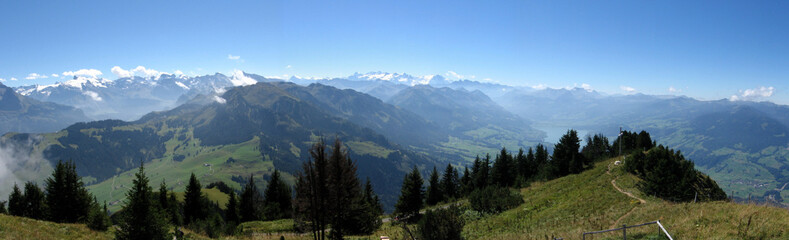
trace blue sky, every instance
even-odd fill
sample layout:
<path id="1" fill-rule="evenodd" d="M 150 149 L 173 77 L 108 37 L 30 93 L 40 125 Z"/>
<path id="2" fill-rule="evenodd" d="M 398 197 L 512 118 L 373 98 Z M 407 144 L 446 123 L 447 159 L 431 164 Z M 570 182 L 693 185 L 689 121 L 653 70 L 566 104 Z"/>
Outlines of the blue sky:
<path id="1" fill-rule="evenodd" d="M 228 73 L 236 69 L 268 76 L 336 77 L 371 71 L 400 72 L 419 75 L 456 73 L 472 80 L 493 81 L 512 85 L 561 87 L 584 86 L 607 93 L 626 93 L 630 90 L 648 94 L 675 94 L 710 100 L 739 95 L 740 99 L 767 100 L 789 105 L 789 2 L 783 1 L 495 1 L 283 1 L 279 2 L 261 1 L 3 1 L 0 5 L 0 79 L 10 86 L 50 83 L 63 80 L 63 72 L 97 68 L 107 78 L 116 79 L 111 70 L 115 65 L 127 70 L 139 66 L 171 73 L 177 70 L 190 75 Z M 32 72 L 48 78 L 35 77 Z"/>

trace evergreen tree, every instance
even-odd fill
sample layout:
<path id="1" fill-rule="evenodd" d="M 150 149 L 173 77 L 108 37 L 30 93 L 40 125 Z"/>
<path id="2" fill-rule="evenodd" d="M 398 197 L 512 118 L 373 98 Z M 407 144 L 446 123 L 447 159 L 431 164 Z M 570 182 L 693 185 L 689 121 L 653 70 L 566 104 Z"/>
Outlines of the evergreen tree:
<path id="1" fill-rule="evenodd" d="M 415 165 L 412 172 L 405 176 L 398 201 L 395 205 L 395 214 L 407 218 L 412 218 L 417 219 L 419 215 L 419 211 L 423 206 L 424 193 L 423 184 L 423 180 L 417 167 Z"/>
<path id="2" fill-rule="evenodd" d="M 5 201 L 0 201 L 0 214 L 8 214 L 6 207 L 6 203 L 8 202 Z"/>
<path id="3" fill-rule="evenodd" d="M 239 205 L 240 218 L 241 222 L 257 221 L 262 219 L 262 207 L 263 201 L 262 197 L 255 184 L 253 175 L 250 175 L 250 177 L 242 192 L 240 200 Z"/>
<path id="4" fill-rule="evenodd" d="M 528 181 L 534 178 L 535 178 L 538 173 L 539 167 L 539 165 L 536 159 L 533 149 L 530 147 L 526 155 L 525 160 L 526 164 L 526 168 L 523 174 L 524 179 Z"/>
<path id="5" fill-rule="evenodd" d="M 292 195 L 290 187 L 283 181 L 281 179 L 279 171 L 275 169 L 274 173 L 272 175 L 268 185 L 264 192 L 264 217 L 269 220 L 273 220 L 285 218 L 290 218 L 292 215 Z"/>
<path id="6" fill-rule="evenodd" d="M 586 165 L 590 165 L 595 160 L 604 159 L 612 155 L 610 153 L 611 146 L 609 145 L 608 138 L 601 134 L 596 134 L 595 136 L 586 136 L 586 144 L 581 151 L 583 155 L 587 161 Z"/>
<path id="7" fill-rule="evenodd" d="M 358 215 L 357 222 L 360 224 L 359 229 L 361 233 L 369 234 L 374 232 L 376 230 L 382 225 L 382 220 L 378 217 L 384 213 L 382 205 L 377 194 L 373 190 L 369 177 L 368 176 L 363 193 L 363 197 L 365 200 L 365 210 L 363 214 Z"/>
<path id="8" fill-rule="evenodd" d="M 31 182 L 27 182 L 24 187 L 24 197 L 23 197 L 25 205 L 24 208 L 24 216 L 30 218 L 35 219 L 42 220 L 46 218 L 47 212 L 45 200 L 45 196 L 43 192 L 35 183 Z"/>
<path id="9" fill-rule="evenodd" d="M 443 194 L 441 191 L 438 174 L 436 167 L 434 166 L 433 170 L 429 177 L 429 185 L 426 192 L 426 203 L 429 207 L 437 204 L 443 200 Z"/>
<path id="10" fill-rule="evenodd" d="M 98 203 L 95 198 L 91 204 L 89 213 L 86 224 L 90 229 L 98 231 L 105 231 L 110 227 L 111 223 L 107 210 L 106 201 L 103 208 L 98 205 Z"/>
<path id="11" fill-rule="evenodd" d="M 204 209 L 208 208 L 204 204 L 203 198 L 205 198 L 201 192 L 201 186 L 200 182 L 196 178 L 196 176 L 192 173 L 184 195 L 184 223 L 188 225 L 192 222 L 205 219 L 208 216 Z"/>
<path id="12" fill-rule="evenodd" d="M 552 178 L 556 178 L 571 174 L 577 174 L 584 170 L 587 166 L 584 157 L 580 153 L 580 140 L 577 135 L 577 131 L 570 129 L 566 134 L 561 137 L 559 141 L 555 146 L 552 161 L 553 169 Z"/>
<path id="13" fill-rule="evenodd" d="M 236 194 L 232 191 L 229 196 L 229 198 L 228 202 L 226 206 L 225 214 L 226 222 L 232 225 L 237 224 L 238 224 L 240 219 L 239 217 L 238 206 L 238 202 L 236 198 Z"/>
<path id="14" fill-rule="evenodd" d="M 183 219 L 180 209 L 181 211 L 181 205 L 177 200 L 175 195 L 172 191 L 169 195 L 169 200 L 167 214 L 169 218 L 171 223 L 175 226 L 181 226 L 182 224 Z"/>
<path id="15" fill-rule="evenodd" d="M 505 187 L 509 187 L 514 184 L 516 167 L 514 163 L 511 155 L 507 152 L 506 148 L 502 148 L 501 152 L 496 158 L 491 173 L 492 182 L 499 186 Z"/>
<path id="16" fill-rule="evenodd" d="M 46 197 L 46 202 L 48 207 L 50 219 L 55 222 L 68 223 L 73 223 L 86 220 L 91 210 L 92 200 L 91 194 L 87 190 L 82 182 L 81 177 L 77 174 L 75 165 L 72 161 L 66 162 L 59 161 L 54 170 L 51 177 L 45 181 Z"/>
<path id="17" fill-rule="evenodd" d="M 328 176 L 328 158 L 326 150 L 327 147 L 322 138 L 310 148 L 310 161 L 303 163 L 303 171 L 298 174 L 296 186 L 296 220 L 297 224 L 307 222 L 311 223 L 309 227 L 312 232 L 314 237 L 321 240 L 325 239 L 325 230 L 328 224 L 329 218 L 328 210 L 330 210 L 328 204 L 329 184 L 327 180 Z"/>
<path id="18" fill-rule="evenodd" d="M 464 173 L 461 179 L 462 189 L 462 191 L 463 195 L 467 195 L 474 190 L 472 181 L 471 174 L 469 171 L 468 167 L 464 167 Z"/>
<path id="19" fill-rule="evenodd" d="M 115 238 L 127 240 L 145 239 L 162 240 L 167 239 L 167 225 L 165 220 L 154 206 L 152 201 L 153 197 L 152 189 L 149 185 L 149 179 L 145 176 L 142 162 L 139 171 L 135 176 L 131 188 L 127 194 L 126 204 L 121 214 L 121 219 L 119 224 L 120 228 L 116 233 Z"/>
<path id="20" fill-rule="evenodd" d="M 441 191 L 444 195 L 444 199 L 446 200 L 458 198 L 460 195 L 460 186 L 458 173 L 450 163 L 445 170 L 442 178 L 440 183 Z"/>
<path id="21" fill-rule="evenodd" d="M 490 176 L 490 156 L 491 155 L 487 154 L 484 160 L 479 161 L 479 166 L 474 166 L 478 169 L 473 173 L 474 177 L 474 189 L 481 189 L 487 187 L 490 183 L 489 174 Z"/>
<path id="22" fill-rule="evenodd" d="M 23 216 L 26 203 L 25 205 L 24 197 L 21 191 L 17 185 L 16 183 L 15 183 L 9 196 L 8 205 L 8 213 L 13 216 Z"/>
<path id="23" fill-rule="evenodd" d="M 343 149 L 342 142 L 336 138 L 332 150 L 332 154 L 329 159 L 329 210 L 333 217 L 329 220 L 332 227 L 330 239 L 343 239 L 345 234 L 359 232 L 358 227 L 359 223 L 354 220 L 360 220 L 354 217 L 364 213 L 365 209 L 361 186 L 356 172 L 357 168 L 354 162 L 348 156 L 347 151 Z"/>
<path id="24" fill-rule="evenodd" d="M 522 148 L 520 148 L 518 152 L 514 157 L 515 171 L 516 184 L 523 184 L 529 178 L 530 174 L 528 173 L 529 169 L 529 163 L 525 154 Z"/>
<path id="25" fill-rule="evenodd" d="M 158 202 L 160 209 L 167 211 L 167 210 L 171 207 L 169 202 L 167 187 L 165 181 L 164 179 L 160 185 L 158 197 Z"/>

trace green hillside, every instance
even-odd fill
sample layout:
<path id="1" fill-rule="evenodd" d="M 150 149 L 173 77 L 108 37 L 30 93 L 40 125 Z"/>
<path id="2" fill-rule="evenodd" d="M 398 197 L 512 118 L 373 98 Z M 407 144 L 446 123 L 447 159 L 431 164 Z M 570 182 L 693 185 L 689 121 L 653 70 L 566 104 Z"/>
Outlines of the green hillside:
<path id="1" fill-rule="evenodd" d="M 114 236 L 112 232 L 99 232 L 91 230 L 83 224 L 62 224 L 45 221 L 35 220 L 27 218 L 10 216 L 4 214 L 0 214 L 0 239 L 37 239 L 41 240 L 68 239 L 113 239 Z"/>
<path id="2" fill-rule="evenodd" d="M 632 225 L 660 220 L 674 239 L 789 239 L 789 211 L 774 207 L 726 202 L 682 203 L 673 203 L 642 194 L 636 187 L 636 183 L 641 180 L 625 172 L 621 166 L 612 165 L 619 158 L 597 163 L 596 167 L 580 174 L 568 176 L 547 182 L 537 183 L 521 190 L 525 203 L 521 206 L 498 215 L 485 217 L 469 221 L 464 229 L 464 234 L 469 239 L 535 239 L 553 236 L 569 239 L 580 239 L 583 232 L 611 229 L 625 224 Z M 628 229 L 628 239 L 655 235 L 658 229 L 654 224 L 648 227 Z M 621 232 L 605 235 L 595 235 L 595 239 L 621 237 Z M 631 193 L 633 197 L 628 196 L 625 192 Z M 615 189 L 614 184 L 623 191 Z"/>

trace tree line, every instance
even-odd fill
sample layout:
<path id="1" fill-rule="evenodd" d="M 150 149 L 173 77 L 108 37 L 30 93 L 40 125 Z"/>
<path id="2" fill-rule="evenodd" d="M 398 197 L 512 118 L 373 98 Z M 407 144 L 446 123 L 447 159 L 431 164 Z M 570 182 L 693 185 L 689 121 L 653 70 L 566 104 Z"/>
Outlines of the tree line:
<path id="1" fill-rule="evenodd" d="M 44 189 L 40 188 L 36 183 L 26 182 L 22 191 L 15 182 L 9 197 L 7 210 L 4 202 L 0 203 L 0 213 L 5 213 L 15 216 L 25 217 L 40 220 L 45 220 L 60 223 L 84 223 L 93 230 L 106 231 L 110 224 L 106 203 L 102 207 L 96 200 L 94 196 L 87 191 L 81 178 L 77 173 L 74 161 L 59 161 L 56 165 L 51 176 L 45 180 Z"/>

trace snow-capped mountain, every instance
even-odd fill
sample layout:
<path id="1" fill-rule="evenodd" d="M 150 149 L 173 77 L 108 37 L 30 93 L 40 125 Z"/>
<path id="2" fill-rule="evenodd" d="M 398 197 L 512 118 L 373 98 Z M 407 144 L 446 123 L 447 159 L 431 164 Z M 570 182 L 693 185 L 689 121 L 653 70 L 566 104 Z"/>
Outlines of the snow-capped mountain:
<path id="1" fill-rule="evenodd" d="M 235 86 L 249 85 L 266 79 L 257 75 L 236 71 L 230 76 L 219 74 L 192 77 L 183 75 L 163 74 L 152 77 L 131 76 L 112 80 L 94 77 L 77 76 L 70 80 L 48 85 L 37 85 L 16 87 L 15 91 L 21 95 L 42 101 L 48 101 L 76 107 L 83 110 L 91 119 L 111 119 L 134 120 L 152 111 L 160 111 L 172 108 L 186 101 L 199 94 L 211 94 L 217 92 L 222 92 L 227 88 Z"/>

